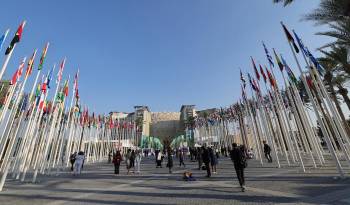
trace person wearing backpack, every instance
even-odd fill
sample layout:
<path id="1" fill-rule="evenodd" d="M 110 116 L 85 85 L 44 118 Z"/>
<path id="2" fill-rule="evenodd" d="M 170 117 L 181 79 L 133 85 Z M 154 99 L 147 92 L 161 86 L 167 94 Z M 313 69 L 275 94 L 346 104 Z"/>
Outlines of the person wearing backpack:
<path id="1" fill-rule="evenodd" d="M 245 154 L 242 152 L 241 148 L 238 147 L 236 143 L 233 143 L 232 146 L 233 148 L 230 153 L 231 160 L 233 161 L 234 166 L 237 176 L 240 186 L 243 193 L 245 190 L 245 186 L 244 169 L 245 169 L 247 165 L 246 158 Z"/>
<path id="2" fill-rule="evenodd" d="M 265 140 L 263 141 L 264 147 L 264 152 L 265 156 L 269 163 L 272 163 L 271 150 L 270 146 L 267 144 Z"/>
<path id="3" fill-rule="evenodd" d="M 122 160 L 122 156 L 119 150 L 118 150 L 114 156 L 113 157 L 113 161 L 112 161 L 114 165 L 115 171 L 113 172 L 117 175 L 119 174 L 120 166 Z"/>

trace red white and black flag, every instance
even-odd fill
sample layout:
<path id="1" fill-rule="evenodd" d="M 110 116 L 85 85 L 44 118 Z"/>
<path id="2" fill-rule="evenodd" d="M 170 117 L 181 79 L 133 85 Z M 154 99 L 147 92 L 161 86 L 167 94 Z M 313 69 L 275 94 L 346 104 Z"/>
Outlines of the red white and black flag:
<path id="1" fill-rule="evenodd" d="M 7 49 L 6 48 L 5 55 L 6 55 L 10 54 L 14 47 L 16 43 L 20 42 L 24 26 L 25 26 L 26 22 L 24 21 L 23 21 L 18 28 L 16 33 Z"/>

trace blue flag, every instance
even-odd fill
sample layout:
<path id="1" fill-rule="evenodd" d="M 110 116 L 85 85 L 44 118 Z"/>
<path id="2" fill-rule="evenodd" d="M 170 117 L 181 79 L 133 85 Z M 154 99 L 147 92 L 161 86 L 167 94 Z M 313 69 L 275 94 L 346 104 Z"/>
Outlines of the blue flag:
<path id="1" fill-rule="evenodd" d="M 324 70 L 324 69 L 319 63 L 317 60 L 303 43 L 301 39 L 295 32 L 294 30 L 293 33 L 296 38 L 298 44 L 302 51 L 305 55 L 307 57 L 308 57 L 314 66 L 318 71 L 320 74 L 321 75 L 323 76 L 325 71 Z M 311 68 L 313 68 L 312 66 Z"/>

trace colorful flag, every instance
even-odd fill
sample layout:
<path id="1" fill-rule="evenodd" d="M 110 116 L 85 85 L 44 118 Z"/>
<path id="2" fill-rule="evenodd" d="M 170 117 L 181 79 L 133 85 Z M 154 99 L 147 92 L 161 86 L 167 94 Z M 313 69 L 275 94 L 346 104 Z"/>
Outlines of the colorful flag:
<path id="1" fill-rule="evenodd" d="M 267 58 L 269 63 L 273 68 L 274 66 L 273 59 L 271 55 L 270 55 L 268 50 L 265 44 L 263 43 L 265 42 L 262 42 L 265 52 Z"/>
<path id="2" fill-rule="evenodd" d="M 64 58 L 61 63 L 60 66 L 60 68 L 58 72 L 57 77 L 56 83 L 58 84 L 62 79 L 63 72 L 65 64 L 66 58 Z"/>
<path id="3" fill-rule="evenodd" d="M 297 42 L 303 53 L 309 58 L 312 63 L 317 69 L 321 76 L 322 74 L 322 77 L 325 72 L 325 69 L 321 66 L 317 60 L 311 53 L 306 46 L 305 47 L 301 39 L 295 32 L 293 29 L 293 33 L 295 37 L 297 40 Z M 311 68 L 313 68 L 312 65 Z"/>
<path id="4" fill-rule="evenodd" d="M 241 70 L 240 71 L 240 78 L 244 88 L 246 87 L 246 81 Z"/>
<path id="5" fill-rule="evenodd" d="M 4 34 L 0 37 L 0 49 L 1 51 L 4 42 L 8 34 L 9 30 L 10 29 L 7 29 Z"/>
<path id="6" fill-rule="evenodd" d="M 35 49 L 33 54 L 32 55 L 32 56 L 29 60 L 27 66 L 26 73 L 26 77 L 28 77 L 32 72 L 34 61 L 37 51 L 37 49 Z"/>
<path id="7" fill-rule="evenodd" d="M 78 82 L 79 72 L 79 68 L 77 72 L 75 75 L 74 80 L 73 89 L 75 93 L 77 98 L 79 97 L 78 92 Z"/>
<path id="8" fill-rule="evenodd" d="M 65 97 L 69 96 L 68 95 L 69 89 L 68 83 L 68 80 L 66 80 L 64 84 L 63 91 Z"/>
<path id="9" fill-rule="evenodd" d="M 281 58 L 282 62 L 284 65 L 286 71 L 290 80 L 295 84 L 299 83 L 298 82 L 294 74 L 291 69 L 288 65 L 286 61 L 285 60 L 281 54 Z"/>
<path id="10" fill-rule="evenodd" d="M 25 26 L 26 22 L 27 21 L 23 21 L 18 28 L 10 44 L 7 49 L 6 48 L 5 55 L 6 55 L 10 54 L 14 47 L 16 43 L 20 42 L 24 26 Z"/>
<path id="11" fill-rule="evenodd" d="M 299 53 L 299 49 L 295 42 L 293 37 L 288 30 L 285 25 L 281 22 L 281 24 L 282 26 L 288 41 L 291 43 L 292 43 L 293 46 L 296 52 Z"/>
<path id="12" fill-rule="evenodd" d="M 49 46 L 49 42 L 48 42 L 43 50 L 40 60 L 39 67 L 38 65 L 38 70 L 41 70 L 43 66 L 44 61 L 46 57 L 47 51 Z"/>
<path id="13" fill-rule="evenodd" d="M 15 72 L 11 80 L 10 85 L 14 85 L 21 76 L 22 74 L 25 62 L 25 58 L 26 59 L 25 57 L 21 62 L 18 68 Z"/>
<path id="14" fill-rule="evenodd" d="M 283 67 L 284 67 L 281 61 L 276 53 L 275 49 L 273 49 L 273 50 L 275 57 L 277 63 L 279 67 L 281 72 L 283 71 Z"/>
<path id="15" fill-rule="evenodd" d="M 259 63 L 260 72 L 263 77 L 265 84 L 267 79 L 267 78 L 263 69 L 261 65 Z"/>
<path id="16" fill-rule="evenodd" d="M 269 70 L 266 68 L 267 76 L 268 74 L 269 81 L 272 87 L 276 88 L 276 82 Z"/>
<path id="17" fill-rule="evenodd" d="M 257 69 L 256 65 L 253 58 L 251 57 L 252 64 L 254 69 L 255 74 L 257 79 L 260 80 L 260 76 Z"/>

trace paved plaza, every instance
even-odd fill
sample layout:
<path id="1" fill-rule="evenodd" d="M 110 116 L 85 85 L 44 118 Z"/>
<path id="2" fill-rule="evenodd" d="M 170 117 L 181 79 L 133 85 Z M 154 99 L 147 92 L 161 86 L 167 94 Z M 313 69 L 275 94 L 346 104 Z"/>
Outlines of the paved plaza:
<path id="1" fill-rule="evenodd" d="M 78 204 L 123 204 L 127 205 L 146 204 L 197 204 L 201 205 L 208 204 L 277 204 L 281 203 L 298 204 L 350 204 L 350 179 L 334 178 L 336 171 L 332 165 L 323 167 L 319 169 L 308 169 L 308 173 L 301 173 L 298 167 L 288 168 L 284 166 L 279 169 L 266 165 L 262 168 L 258 161 L 250 160 L 246 173 L 247 191 L 243 193 L 239 189 L 231 161 L 227 158 L 220 158 L 218 173 L 209 178 L 205 178 L 205 171 L 197 171 L 197 163 L 187 161 L 187 168 L 181 168 L 175 165 L 174 174 L 168 174 L 167 168 L 156 168 L 153 159 L 144 159 L 142 165 L 143 171 L 140 175 L 136 174 L 126 175 L 125 167 L 123 167 L 121 176 L 114 176 L 112 165 L 105 162 L 97 163 L 85 166 L 83 174 L 79 176 L 73 176 L 67 172 L 63 172 L 56 176 L 41 176 L 37 184 L 25 183 L 8 180 L 4 191 L 0 193 L 0 205 L 11 205 L 38 205 L 42 204 L 53 205 Z M 182 180 L 182 173 L 186 170 L 191 170 L 197 181 L 187 182 Z"/>

